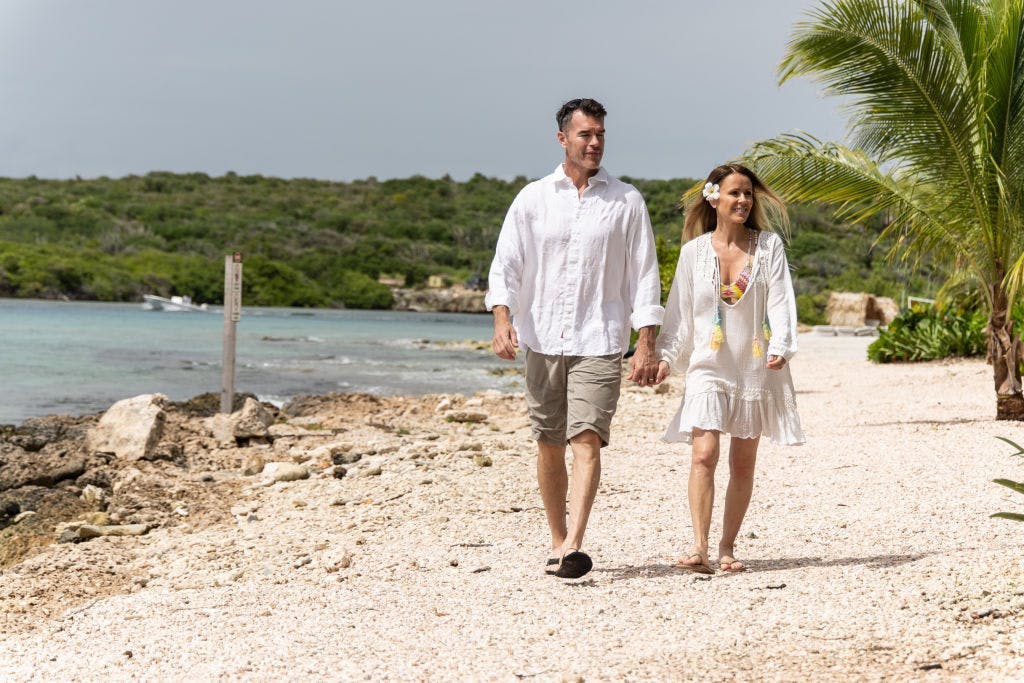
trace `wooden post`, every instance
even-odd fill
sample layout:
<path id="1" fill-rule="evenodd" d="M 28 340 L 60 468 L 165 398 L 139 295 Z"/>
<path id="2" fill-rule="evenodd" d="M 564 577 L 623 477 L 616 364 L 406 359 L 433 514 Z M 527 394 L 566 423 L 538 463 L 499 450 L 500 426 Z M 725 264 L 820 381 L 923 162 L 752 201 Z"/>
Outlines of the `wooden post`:
<path id="1" fill-rule="evenodd" d="M 224 327 L 222 373 L 222 385 L 220 409 L 221 413 L 232 413 L 234 393 L 235 369 L 236 328 L 241 314 L 242 271 L 242 256 L 239 251 L 225 257 L 224 316 Z"/>

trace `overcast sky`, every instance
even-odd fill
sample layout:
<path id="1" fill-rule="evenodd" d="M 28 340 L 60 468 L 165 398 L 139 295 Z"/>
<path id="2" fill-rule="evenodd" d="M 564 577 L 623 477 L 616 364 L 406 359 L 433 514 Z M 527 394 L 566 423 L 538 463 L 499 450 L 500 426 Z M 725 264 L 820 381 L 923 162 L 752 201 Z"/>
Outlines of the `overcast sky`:
<path id="1" fill-rule="evenodd" d="M 821 99 L 816 85 L 802 79 L 778 88 L 776 70 L 793 27 L 815 0 L 739 0 L 701 3 L 694 0 L 547 2 L 536 0 L 361 0 L 0 0 L 0 176 L 61 178 L 143 174 L 153 170 L 251 174 L 343 180 L 449 174 L 461 181 L 476 172 L 504 178 L 547 175 L 563 157 L 555 139 L 554 112 L 565 99 L 590 95 L 608 108 L 606 166 L 612 174 L 651 178 L 703 176 L 711 167 L 742 152 L 751 141 L 801 129 L 829 139 L 842 137 L 845 127 L 835 99 Z"/>

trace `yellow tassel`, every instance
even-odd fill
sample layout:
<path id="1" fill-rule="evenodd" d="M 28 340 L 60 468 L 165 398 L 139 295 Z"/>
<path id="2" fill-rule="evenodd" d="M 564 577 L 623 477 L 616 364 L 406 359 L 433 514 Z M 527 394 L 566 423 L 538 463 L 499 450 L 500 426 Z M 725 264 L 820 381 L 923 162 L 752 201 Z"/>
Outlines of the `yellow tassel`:
<path id="1" fill-rule="evenodd" d="M 767 319 L 763 323 L 763 333 L 765 340 L 770 342 L 771 338 L 771 329 Z"/>
<path id="2" fill-rule="evenodd" d="M 710 340 L 710 346 L 711 350 L 716 351 L 720 348 L 724 340 L 724 334 L 720 326 L 716 325 L 712 332 Z"/>
<path id="3" fill-rule="evenodd" d="M 755 337 L 752 345 L 753 355 L 758 358 L 762 357 L 762 348 L 759 339 Z"/>

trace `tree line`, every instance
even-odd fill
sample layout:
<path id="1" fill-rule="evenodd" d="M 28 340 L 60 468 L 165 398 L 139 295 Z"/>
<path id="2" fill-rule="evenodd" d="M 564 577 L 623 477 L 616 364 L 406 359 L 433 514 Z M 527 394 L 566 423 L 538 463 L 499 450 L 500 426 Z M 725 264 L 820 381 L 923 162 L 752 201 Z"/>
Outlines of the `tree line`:
<path id="1" fill-rule="evenodd" d="M 409 287 L 422 286 L 432 274 L 454 283 L 486 275 L 504 215 L 515 194 L 529 181 L 524 177 L 507 180 L 476 175 L 465 181 L 417 176 L 388 180 L 367 179 L 345 182 L 229 174 L 222 176 L 155 172 L 140 176 L 70 180 L 0 178 L 0 296 L 111 301 L 140 301 L 143 293 L 188 295 L 198 302 L 219 302 L 223 296 L 223 255 L 240 250 L 245 256 L 244 299 L 249 305 L 315 307 L 390 308 L 393 303 L 390 288 L 378 280 L 390 277 Z M 898 298 L 905 292 L 928 296 L 942 279 L 926 267 L 911 272 L 888 264 L 882 256 L 886 248 L 875 244 L 881 225 L 837 222 L 825 205 L 799 204 L 791 205 L 792 231 L 789 251 L 802 321 L 820 322 L 829 290 L 865 291 Z M 682 218 L 677 207 L 680 195 L 696 181 L 689 179 L 652 180 L 623 178 L 637 186 L 646 199 L 658 241 L 663 273 L 670 277 L 679 248 Z"/>

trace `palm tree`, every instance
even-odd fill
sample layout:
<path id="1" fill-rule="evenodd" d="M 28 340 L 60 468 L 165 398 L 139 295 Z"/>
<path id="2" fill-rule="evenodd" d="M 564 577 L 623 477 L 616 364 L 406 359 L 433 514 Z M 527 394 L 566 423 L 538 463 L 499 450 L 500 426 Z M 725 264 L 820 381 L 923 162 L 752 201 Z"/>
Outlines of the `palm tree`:
<path id="1" fill-rule="evenodd" d="M 842 96 L 849 115 L 848 144 L 823 141 L 805 134 L 787 134 L 752 145 L 744 157 L 769 184 L 791 200 L 833 202 L 838 218 L 856 222 L 879 216 L 886 225 L 880 238 L 893 237 L 892 257 L 915 262 L 926 254 L 973 278 L 983 289 L 988 315 L 988 346 L 997 397 L 997 419 L 1024 419 L 1020 366 L 1020 339 L 1010 314 L 1024 277 L 1024 0 L 829 0 L 797 24 L 779 70 L 780 82 L 806 75 L 824 86 L 826 94 Z"/>

